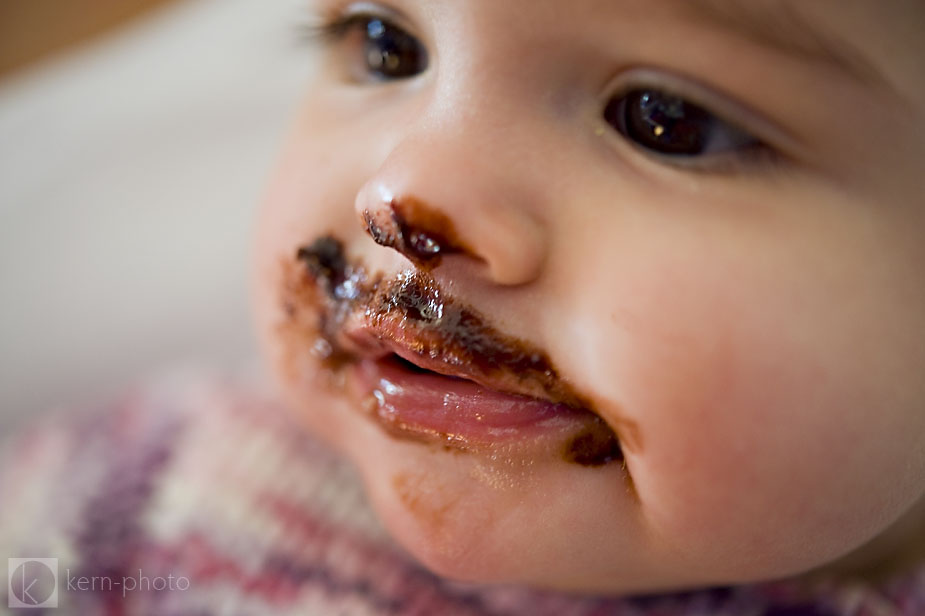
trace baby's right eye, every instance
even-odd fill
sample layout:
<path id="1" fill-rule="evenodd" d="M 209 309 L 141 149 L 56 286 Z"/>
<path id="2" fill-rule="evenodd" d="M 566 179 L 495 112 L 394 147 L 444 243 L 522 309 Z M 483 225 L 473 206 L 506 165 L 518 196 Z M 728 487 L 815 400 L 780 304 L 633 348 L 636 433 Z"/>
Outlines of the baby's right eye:
<path id="1" fill-rule="evenodd" d="M 411 77 L 424 71 L 427 66 L 427 56 L 426 51 L 418 39 L 397 26 L 379 18 L 369 17 L 359 19 L 365 33 L 364 47 L 366 66 L 370 74 L 380 79 L 401 79 Z"/>
<path id="2" fill-rule="evenodd" d="M 349 46 L 348 52 L 352 55 L 357 54 L 355 69 L 368 77 L 378 80 L 394 80 L 410 78 L 422 73 L 428 67 L 428 54 L 421 41 L 401 27 L 383 17 L 362 13 L 354 13 L 339 17 L 329 24 L 324 25 L 321 29 L 326 38 L 341 40 Z"/>

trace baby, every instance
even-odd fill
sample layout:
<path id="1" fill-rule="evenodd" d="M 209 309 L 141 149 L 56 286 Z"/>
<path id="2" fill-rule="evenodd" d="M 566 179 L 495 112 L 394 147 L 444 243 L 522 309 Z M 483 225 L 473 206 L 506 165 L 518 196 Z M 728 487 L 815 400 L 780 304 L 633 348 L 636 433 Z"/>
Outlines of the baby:
<path id="1" fill-rule="evenodd" d="M 595 592 L 638 592 L 777 578 L 834 563 L 872 569 L 919 556 L 925 483 L 925 203 L 921 170 L 925 152 L 924 4 L 911 1 L 631 0 L 399 0 L 386 4 L 316 0 L 319 71 L 262 214 L 255 271 L 257 316 L 266 352 L 298 417 L 357 464 L 380 517 L 398 540 L 431 569 L 450 578 Z"/>

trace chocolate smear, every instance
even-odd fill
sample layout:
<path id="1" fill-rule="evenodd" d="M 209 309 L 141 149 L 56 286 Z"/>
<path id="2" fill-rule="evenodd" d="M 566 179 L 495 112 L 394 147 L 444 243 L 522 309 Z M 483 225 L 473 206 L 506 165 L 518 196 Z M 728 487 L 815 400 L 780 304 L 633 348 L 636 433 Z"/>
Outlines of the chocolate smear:
<path id="1" fill-rule="evenodd" d="M 347 259 L 341 241 L 326 235 L 298 250 L 296 257 L 303 266 L 303 280 L 316 288 L 317 328 L 313 347 L 327 368 L 337 370 L 359 357 L 366 350 L 387 349 L 387 342 L 396 342 L 417 356 L 414 362 L 419 368 L 436 372 L 451 366 L 452 373 L 507 393 L 532 396 L 591 412 L 591 405 L 566 381 L 560 378 L 548 355 L 531 343 L 498 331 L 475 309 L 447 295 L 428 272 L 419 269 L 401 273 L 387 280 L 380 275 L 371 276 L 363 266 Z M 597 416 L 589 427 L 572 437 L 563 450 L 563 459 L 585 466 L 598 466 L 623 458 L 619 442 L 611 428 Z M 352 319 L 362 319 L 365 325 L 359 338 L 345 333 L 345 324 Z M 386 235 L 388 242 L 406 242 L 404 229 L 399 226 L 401 240 Z"/>
<path id="2" fill-rule="evenodd" d="M 439 265 L 442 256 L 455 253 L 467 254 L 478 259 L 475 254 L 460 238 L 451 219 L 441 212 L 414 198 L 406 198 L 401 200 L 392 200 L 385 209 L 373 211 L 369 210 L 364 211 L 363 216 L 367 231 L 374 241 L 383 246 L 395 249 L 421 268 L 429 270 Z"/>

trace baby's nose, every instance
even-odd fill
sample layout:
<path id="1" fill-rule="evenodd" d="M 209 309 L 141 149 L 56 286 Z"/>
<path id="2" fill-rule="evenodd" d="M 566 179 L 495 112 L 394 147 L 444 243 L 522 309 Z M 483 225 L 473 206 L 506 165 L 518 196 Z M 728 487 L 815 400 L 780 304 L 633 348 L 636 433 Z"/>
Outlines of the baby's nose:
<path id="1" fill-rule="evenodd" d="M 426 268 L 435 267 L 445 255 L 462 254 L 481 261 L 481 257 L 460 238 L 451 219 L 440 211 L 414 197 L 395 199 L 380 186 L 381 200 L 373 204 L 372 208 L 363 206 L 361 213 L 367 232 L 376 243 L 396 250 L 420 266 Z"/>
<path id="2" fill-rule="evenodd" d="M 392 151 L 376 174 L 360 189 L 356 201 L 356 209 L 369 235 L 379 244 L 395 249 L 422 268 L 436 267 L 445 258 L 460 258 L 477 267 L 495 283 L 503 285 L 522 285 L 535 280 L 542 272 L 547 250 L 545 229 L 517 189 L 498 179 L 498 175 L 481 168 L 475 160 L 447 147 L 426 148 L 420 143 L 402 143 Z"/>

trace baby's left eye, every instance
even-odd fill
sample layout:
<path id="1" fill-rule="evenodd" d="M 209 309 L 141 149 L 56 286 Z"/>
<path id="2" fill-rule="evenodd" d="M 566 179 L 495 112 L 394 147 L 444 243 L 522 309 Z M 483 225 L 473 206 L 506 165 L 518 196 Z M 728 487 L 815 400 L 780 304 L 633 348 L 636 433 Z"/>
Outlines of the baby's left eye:
<path id="1" fill-rule="evenodd" d="M 611 99 L 605 107 L 604 118 L 616 131 L 640 148 L 664 158 L 685 159 L 745 150 L 762 146 L 761 142 L 747 133 L 731 125 L 707 110 L 683 98 L 657 89 L 642 88 L 632 90 Z"/>

